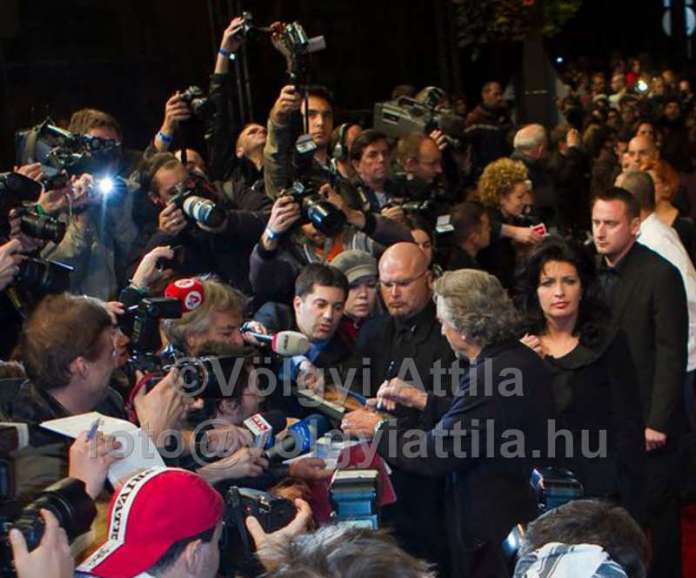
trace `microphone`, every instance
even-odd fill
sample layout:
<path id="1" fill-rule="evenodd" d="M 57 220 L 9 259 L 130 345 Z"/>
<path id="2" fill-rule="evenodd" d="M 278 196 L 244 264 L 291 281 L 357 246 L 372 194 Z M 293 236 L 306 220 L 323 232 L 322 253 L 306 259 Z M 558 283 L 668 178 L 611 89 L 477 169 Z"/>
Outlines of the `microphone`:
<path id="1" fill-rule="evenodd" d="M 291 357 L 297 355 L 304 355 L 309 349 L 310 345 L 309 340 L 304 334 L 294 331 L 281 331 L 272 335 L 266 335 L 255 332 L 250 329 L 247 322 L 241 326 L 241 332 L 251 335 L 260 342 L 269 343 L 273 352 L 285 357 Z"/>
<path id="2" fill-rule="evenodd" d="M 182 313 L 186 313 L 194 310 L 200 306 L 205 300 L 205 292 L 202 283 L 196 279 L 190 278 L 188 279 L 180 279 L 169 284 L 165 289 L 164 293 L 165 297 L 177 299 L 181 302 L 182 308 Z"/>
<path id="3" fill-rule="evenodd" d="M 296 457 L 311 450 L 318 439 L 330 430 L 330 423 L 325 416 L 317 414 L 313 414 L 294 424 L 288 428 L 288 436 L 278 441 L 269 449 L 264 452 L 264 456 L 272 461 L 281 461 L 287 459 Z"/>
<path id="4" fill-rule="evenodd" d="M 268 449 L 272 446 L 273 436 L 285 429 L 287 421 L 285 416 L 281 410 L 272 410 L 267 412 L 255 414 L 243 421 L 244 426 L 254 437 L 253 447 Z"/>

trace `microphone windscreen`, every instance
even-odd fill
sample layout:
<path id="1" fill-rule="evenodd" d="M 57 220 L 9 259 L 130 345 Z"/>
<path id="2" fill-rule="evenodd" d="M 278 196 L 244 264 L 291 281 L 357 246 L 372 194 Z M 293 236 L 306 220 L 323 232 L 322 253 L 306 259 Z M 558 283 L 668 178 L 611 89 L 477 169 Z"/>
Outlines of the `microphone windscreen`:
<path id="1" fill-rule="evenodd" d="M 164 293 L 165 297 L 178 299 L 181 303 L 183 313 L 187 313 L 196 309 L 204 302 L 205 294 L 202 283 L 196 279 L 190 278 L 188 279 L 181 279 L 171 283 L 167 286 Z"/>
<path id="2" fill-rule="evenodd" d="M 274 436 L 285 429 L 287 422 L 286 415 L 282 411 L 278 410 L 269 410 L 261 414 L 264 419 L 269 423 L 272 428 Z"/>
<path id="3" fill-rule="evenodd" d="M 281 331 L 273 336 L 271 344 L 272 350 L 279 355 L 290 357 L 296 355 L 303 355 L 309 350 L 310 346 L 309 340 L 303 333 L 292 331 Z"/>

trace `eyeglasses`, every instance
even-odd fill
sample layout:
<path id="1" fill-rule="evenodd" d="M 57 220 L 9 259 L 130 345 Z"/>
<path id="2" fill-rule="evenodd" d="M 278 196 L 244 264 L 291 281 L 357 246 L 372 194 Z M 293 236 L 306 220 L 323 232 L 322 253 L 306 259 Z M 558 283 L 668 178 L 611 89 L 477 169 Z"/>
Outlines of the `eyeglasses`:
<path id="1" fill-rule="evenodd" d="M 425 269 L 422 273 L 417 276 L 407 280 L 397 281 L 380 281 L 381 287 L 385 289 L 390 290 L 396 287 L 401 289 L 405 289 L 427 273 L 429 269 Z"/>

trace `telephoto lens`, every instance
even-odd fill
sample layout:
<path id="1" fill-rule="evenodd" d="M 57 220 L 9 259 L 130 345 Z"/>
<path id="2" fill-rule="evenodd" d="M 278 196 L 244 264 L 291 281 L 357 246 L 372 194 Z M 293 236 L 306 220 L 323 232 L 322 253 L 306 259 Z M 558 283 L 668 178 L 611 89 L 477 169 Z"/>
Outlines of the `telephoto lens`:
<path id="1" fill-rule="evenodd" d="M 70 542 L 80 535 L 85 533 L 89 530 L 97 512 L 93 500 L 86 492 L 84 482 L 73 478 L 66 478 L 48 487 L 39 495 L 37 499 L 22 510 L 19 516 L 11 526 L 22 532 L 30 551 L 37 547 L 41 541 L 45 526 L 40 510 L 45 509 L 54 514 L 60 525 L 65 531 Z"/>

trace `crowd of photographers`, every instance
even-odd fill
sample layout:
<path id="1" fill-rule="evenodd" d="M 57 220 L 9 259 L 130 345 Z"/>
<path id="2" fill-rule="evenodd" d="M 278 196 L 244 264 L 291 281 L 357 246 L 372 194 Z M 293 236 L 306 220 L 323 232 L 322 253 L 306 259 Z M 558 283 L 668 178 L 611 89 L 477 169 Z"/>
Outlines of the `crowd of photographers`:
<path id="1" fill-rule="evenodd" d="M 695 428 L 693 374 L 696 367 L 696 184 L 693 178 L 696 108 L 689 82 L 668 70 L 647 76 L 636 59 L 593 74 L 572 65 L 564 70 L 558 127 L 519 124 L 499 82 L 487 82 L 475 108 L 437 88 L 399 86 L 368 122 L 356 119 L 340 124 L 332 92 L 307 82 L 307 60 L 315 44 L 297 24 L 271 26 L 272 42 L 287 59 L 291 82 L 283 86 L 266 122 L 234 126 L 230 114 L 233 60 L 253 26 L 247 14 L 224 31 L 207 95 L 197 86 L 173 93 L 165 104 L 164 119 L 144 153 L 126 149 L 118 122 L 106 112 L 83 108 L 62 129 L 49 120 L 17 135 L 17 167 L 0 176 L 0 320 L 3 324 L 0 411 L 8 424 L 0 429 L 2 548 L 2 575 L 67 577 L 74 574 L 103 578 L 237 575 L 287 577 L 565 576 L 564 567 L 578 576 L 681 576 L 679 471 L 685 460 L 683 439 Z M 503 443 L 487 422 L 521 432 L 532 447 L 553 419 L 578 443 L 574 453 L 557 460 L 550 441 L 542 457 L 458 456 L 454 441 L 462 426 L 467 449 L 479 435 Z M 317 443 L 320 437 L 333 447 L 340 433 L 376 451 L 346 481 Z M 137 461 L 120 432 L 143 430 L 151 456 Z M 510 555 L 505 546 L 516 523 L 528 523 L 521 545 Z M 605 443 L 602 455 L 579 455 L 585 435 Z M 522 393 L 505 395 L 504 372 L 518 371 Z M 405 431 L 423 441 L 427 455 L 410 455 Z M 190 134 L 203 130 L 207 150 L 190 149 Z M 343 520 L 342 510 L 350 498 L 366 507 Z M 555 489 L 566 500 L 586 496 L 552 510 Z M 543 480 L 534 494 L 529 479 L 541 471 Z M 490 361 L 493 368 L 485 379 L 475 371 Z"/>

